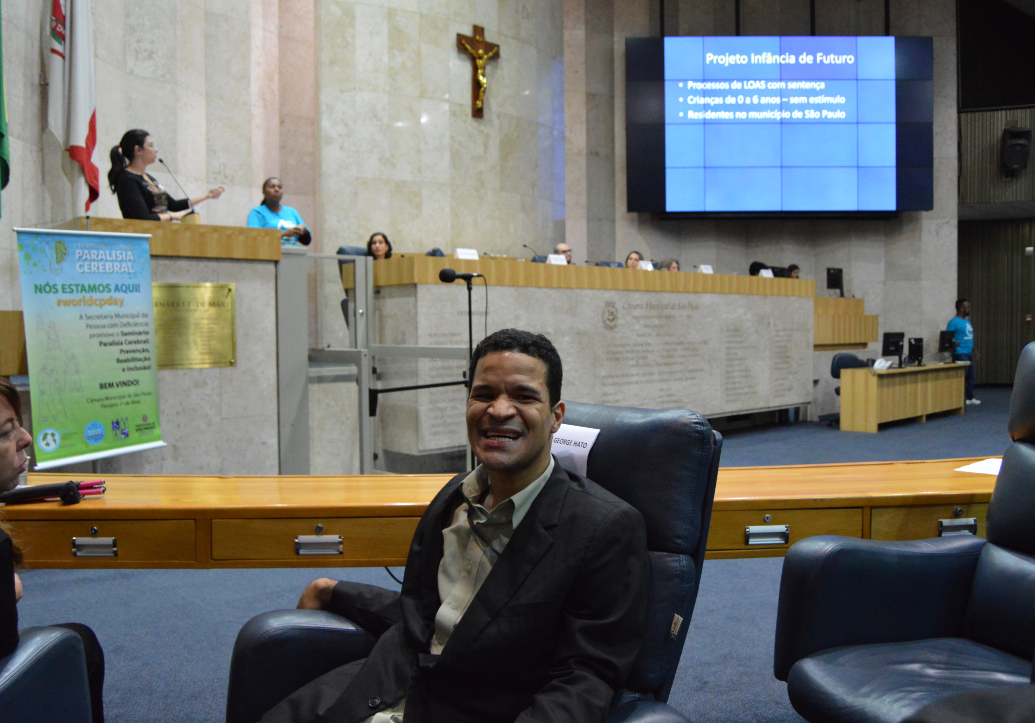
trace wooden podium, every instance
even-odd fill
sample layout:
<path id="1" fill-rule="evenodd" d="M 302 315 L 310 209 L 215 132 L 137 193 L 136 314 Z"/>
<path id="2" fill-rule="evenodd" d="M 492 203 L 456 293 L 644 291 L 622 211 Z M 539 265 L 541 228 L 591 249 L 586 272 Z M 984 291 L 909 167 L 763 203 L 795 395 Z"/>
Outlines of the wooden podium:
<path id="1" fill-rule="evenodd" d="M 964 413 L 964 375 L 966 363 L 951 363 L 875 371 L 868 368 L 845 369 L 841 370 L 841 404 L 840 427 L 841 431 L 853 431 L 877 433 L 879 424 L 913 417 L 924 423 L 928 414 L 950 411 Z"/>

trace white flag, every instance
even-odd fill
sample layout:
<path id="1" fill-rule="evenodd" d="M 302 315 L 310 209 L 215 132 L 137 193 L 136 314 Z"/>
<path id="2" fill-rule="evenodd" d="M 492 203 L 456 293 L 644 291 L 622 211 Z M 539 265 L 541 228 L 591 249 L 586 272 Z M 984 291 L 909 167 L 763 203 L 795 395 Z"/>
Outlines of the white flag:
<path id="1" fill-rule="evenodd" d="M 85 212 L 99 195 L 99 171 L 93 160 L 96 143 L 96 110 L 92 14 L 89 0 L 53 0 L 49 31 L 48 92 L 48 126 L 72 159 L 81 168 L 73 185 L 73 197 L 77 212 L 81 201 Z"/>

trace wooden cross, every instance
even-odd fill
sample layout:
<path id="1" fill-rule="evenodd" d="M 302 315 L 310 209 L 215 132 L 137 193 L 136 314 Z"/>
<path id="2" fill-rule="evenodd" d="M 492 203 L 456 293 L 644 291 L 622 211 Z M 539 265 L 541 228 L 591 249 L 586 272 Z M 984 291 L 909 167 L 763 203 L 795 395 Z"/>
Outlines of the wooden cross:
<path id="1" fill-rule="evenodd" d="M 499 57 L 499 45 L 491 43 L 484 39 L 484 27 L 473 25 L 473 37 L 457 33 L 457 49 L 470 55 L 472 62 L 472 117 L 483 118 L 484 98 L 487 86 L 487 79 L 485 73 L 486 65 L 488 61 Z"/>

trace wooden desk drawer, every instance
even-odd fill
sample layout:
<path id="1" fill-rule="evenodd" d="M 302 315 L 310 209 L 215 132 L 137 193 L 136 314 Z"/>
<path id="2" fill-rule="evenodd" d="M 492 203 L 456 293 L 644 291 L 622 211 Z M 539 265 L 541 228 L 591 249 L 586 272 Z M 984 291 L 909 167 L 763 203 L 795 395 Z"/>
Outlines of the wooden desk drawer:
<path id="1" fill-rule="evenodd" d="M 16 543 L 22 547 L 27 566 L 37 562 L 109 560 L 131 562 L 187 562 L 196 560 L 195 524 L 193 520 L 106 520 L 84 521 L 49 520 L 10 521 Z M 117 544 L 117 557 L 74 557 L 72 549 L 72 538 L 114 537 Z M 98 530 L 95 535 L 90 531 L 94 526 Z"/>
<path id="2" fill-rule="evenodd" d="M 309 560 L 315 562 L 337 559 L 346 562 L 360 560 L 377 564 L 383 560 L 404 560 L 407 556 L 409 548 L 419 517 L 385 517 L 381 518 L 300 518 L 274 519 L 212 519 L 212 560 Z M 301 535 L 342 535 L 343 554 L 339 555 L 317 556 L 299 556 L 295 549 L 295 539 Z M 322 524 L 322 529 L 317 533 L 316 526 Z"/>
<path id="3" fill-rule="evenodd" d="M 988 503 L 973 503 L 971 504 L 923 506 L 873 507 L 871 511 L 871 538 L 877 540 L 887 540 L 896 541 L 935 538 L 939 535 L 938 523 L 939 519 L 978 518 L 978 536 L 985 536 L 985 521 L 988 507 Z M 956 507 L 960 507 L 961 515 L 953 514 Z"/>
<path id="4" fill-rule="evenodd" d="M 816 535 L 841 535 L 862 538 L 862 510 L 858 508 L 722 511 L 713 512 L 707 546 L 707 550 L 748 550 L 785 549 L 798 540 Z M 747 545 L 745 527 L 756 526 L 790 525 L 790 535 L 788 544 Z M 766 515 L 770 516 L 770 521 L 765 520 Z"/>

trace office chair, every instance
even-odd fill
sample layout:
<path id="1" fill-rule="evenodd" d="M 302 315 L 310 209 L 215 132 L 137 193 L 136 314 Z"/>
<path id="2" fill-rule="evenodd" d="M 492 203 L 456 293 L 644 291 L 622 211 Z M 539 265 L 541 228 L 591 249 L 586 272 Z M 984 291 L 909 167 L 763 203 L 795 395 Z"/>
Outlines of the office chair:
<path id="1" fill-rule="evenodd" d="M 92 715 L 84 649 L 80 637 L 68 629 L 56 627 L 36 627 L 20 630 L 17 649 L 8 656 L 0 659 L 0 719 L 7 721 L 46 721 L 50 723 L 91 723 Z"/>
<path id="2" fill-rule="evenodd" d="M 848 368 L 864 368 L 870 366 L 871 364 L 850 353 L 837 353 L 832 357 L 831 366 L 831 377 L 840 381 L 842 370 Z M 834 391 L 836 395 L 840 396 L 841 387 L 837 386 Z"/>
<path id="3" fill-rule="evenodd" d="M 531 258 L 531 263 L 546 263 L 548 259 L 546 255 L 534 254 Z"/>
<path id="4" fill-rule="evenodd" d="M 564 422 L 601 430 L 588 459 L 587 476 L 641 511 L 646 523 L 651 572 L 647 627 L 641 649 L 624 690 L 618 692 L 608 723 L 687 723 L 687 719 L 666 704 L 692 615 L 700 582 L 723 438 L 697 413 L 687 410 L 651 410 L 568 403 Z M 288 610 L 265 613 L 250 620 L 239 633 L 232 655 L 226 723 L 253 723 L 285 697 L 325 672 L 366 656 L 376 640 L 342 617 L 323 611 Z"/>
<path id="5" fill-rule="evenodd" d="M 812 537 L 792 545 L 785 559 L 779 599 L 774 659 L 775 678 L 786 681 L 791 704 L 809 723 L 897 723 L 929 704 L 957 693 L 1032 683 L 1035 642 L 1035 536 L 1031 533 L 1035 510 L 1035 342 L 1024 349 L 1017 368 L 1009 415 L 1010 447 L 1006 450 L 987 514 L 987 540 L 968 534 L 905 542 L 885 542 L 833 536 Z"/>

